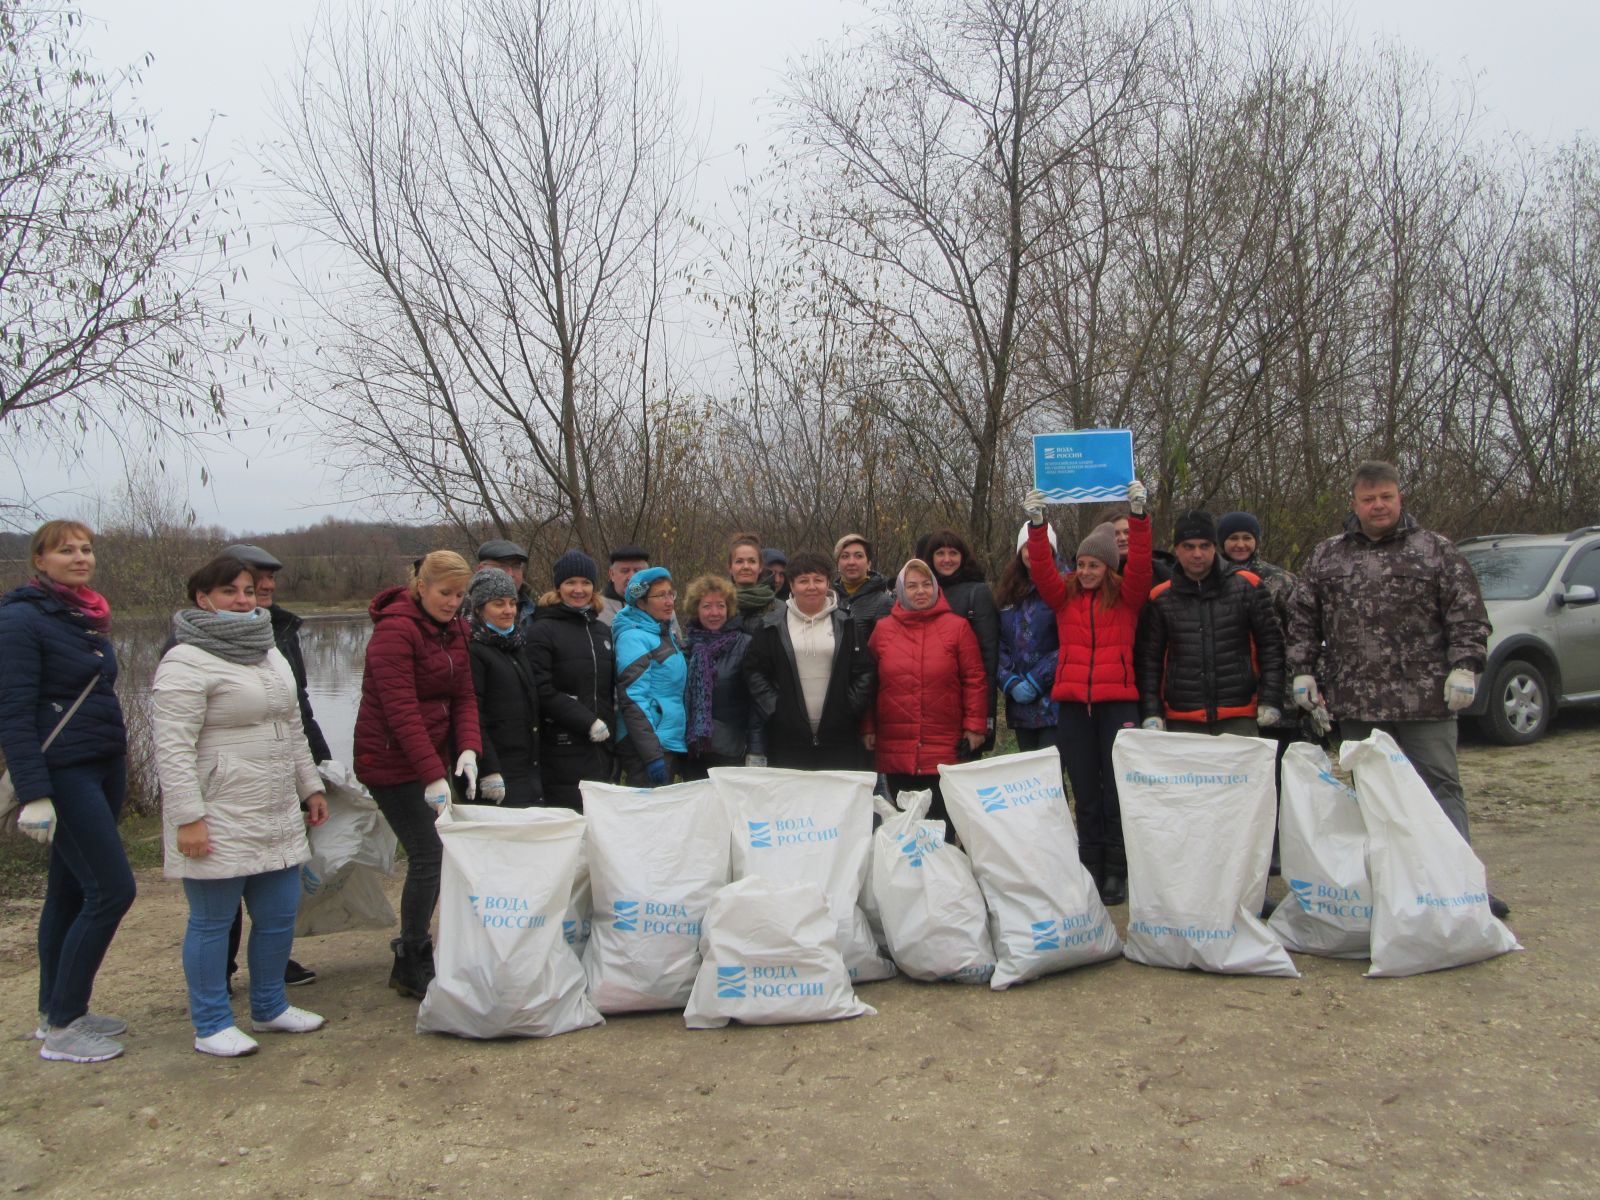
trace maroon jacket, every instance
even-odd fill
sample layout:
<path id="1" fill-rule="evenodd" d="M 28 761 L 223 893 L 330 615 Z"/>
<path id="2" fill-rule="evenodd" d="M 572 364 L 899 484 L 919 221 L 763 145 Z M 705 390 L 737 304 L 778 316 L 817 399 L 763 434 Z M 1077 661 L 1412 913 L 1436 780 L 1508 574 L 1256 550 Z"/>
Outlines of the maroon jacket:
<path id="1" fill-rule="evenodd" d="M 368 608 L 375 627 L 366 649 L 361 699 L 354 734 L 355 771 L 359 779 L 370 787 L 434 781 L 451 775 L 454 754 L 470 749 L 483 754 L 468 648 L 468 626 L 460 616 L 443 625 L 429 617 L 412 598 L 408 587 L 396 586 L 379 593 Z"/>
<path id="2" fill-rule="evenodd" d="M 885 774 L 934 775 L 938 765 L 958 762 L 957 745 L 963 732 L 987 733 L 987 698 L 990 686 L 977 637 L 965 618 L 951 611 L 942 591 L 931 609 L 911 612 L 897 603 L 876 625 L 868 643 L 878 663 L 878 689 L 875 709 L 864 722 L 864 731 L 876 733 L 876 769 Z"/>

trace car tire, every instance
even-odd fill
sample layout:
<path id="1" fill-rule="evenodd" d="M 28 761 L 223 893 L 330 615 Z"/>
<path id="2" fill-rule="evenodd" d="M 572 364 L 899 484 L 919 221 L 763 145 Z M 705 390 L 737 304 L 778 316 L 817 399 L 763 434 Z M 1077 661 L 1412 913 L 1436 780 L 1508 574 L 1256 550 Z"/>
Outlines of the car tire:
<path id="1" fill-rule="evenodd" d="M 1496 670 L 1489 690 L 1487 713 L 1480 720 L 1480 730 L 1490 739 L 1503 745 L 1525 745 L 1540 739 L 1547 731 L 1553 712 L 1553 700 L 1543 673 L 1538 667 L 1524 660 L 1514 659 L 1505 662 Z"/>

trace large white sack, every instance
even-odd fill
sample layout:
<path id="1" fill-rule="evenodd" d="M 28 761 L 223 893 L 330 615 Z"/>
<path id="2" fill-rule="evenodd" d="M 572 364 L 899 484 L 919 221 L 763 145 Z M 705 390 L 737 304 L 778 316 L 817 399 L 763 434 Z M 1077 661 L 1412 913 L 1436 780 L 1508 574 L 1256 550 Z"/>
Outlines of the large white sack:
<path id="1" fill-rule="evenodd" d="M 436 823 L 444 849 L 435 976 L 418 1010 L 416 1030 L 476 1038 L 551 1036 L 604 1022 L 586 995 L 584 971 L 562 934 L 584 831 L 584 817 L 567 809 L 450 805 Z"/>
<path id="2" fill-rule="evenodd" d="M 1334 776 L 1327 754 L 1316 744 L 1300 742 L 1289 746 L 1282 761 L 1280 813 L 1278 828 L 1281 870 L 1290 890 L 1267 924 L 1289 950 L 1342 958 L 1367 958 L 1371 939 L 1372 889 L 1366 866 L 1366 828 L 1354 790 Z"/>
<path id="3" fill-rule="evenodd" d="M 902 792 L 897 799 L 901 809 L 878 797 L 874 805 L 884 820 L 873 835 L 872 867 L 867 893 L 880 916 L 890 952 L 899 970 L 915 979 L 979 984 L 989 982 L 996 967 L 984 900 L 966 855 L 946 840 L 945 822 L 925 820 L 933 794 L 927 791 Z"/>
<path id="4" fill-rule="evenodd" d="M 575 956 L 581 959 L 591 935 L 592 917 L 592 894 L 587 849 L 587 828 L 580 846 L 578 866 L 575 874 L 569 906 L 562 923 L 563 937 Z"/>
<path id="5" fill-rule="evenodd" d="M 700 947 L 702 962 L 683 1016 L 689 1029 L 719 1028 L 734 1020 L 746 1024 L 779 1024 L 833 1020 L 877 1013 L 856 997 L 836 938 L 837 925 L 823 890 L 814 882 L 779 883 L 753 874 L 726 886 L 713 897 L 705 916 Z"/>
<path id="6" fill-rule="evenodd" d="M 684 1007 L 700 966 L 699 947 L 703 917 L 713 895 L 730 882 L 730 834 L 724 808 L 709 780 L 650 789 L 636 789 L 589 782 L 580 784 L 588 827 L 586 841 L 594 919 L 582 960 L 592 1002 L 603 1013 Z"/>
<path id="7" fill-rule="evenodd" d="M 1489 912 L 1485 867 L 1440 808 L 1422 779 L 1390 735 L 1377 729 L 1364 741 L 1343 743 L 1340 764 L 1354 775 L 1356 792 L 1368 833 L 1368 866 L 1374 889 L 1369 977 L 1404 976 L 1473 963 L 1522 948 L 1509 929 Z"/>
<path id="8" fill-rule="evenodd" d="M 810 881 L 822 887 L 838 926 L 838 942 L 852 980 L 858 984 L 894 976 L 894 964 L 879 951 L 878 941 L 860 904 L 870 866 L 872 794 L 877 777 L 867 772 L 807 771 L 770 768 L 715 768 L 708 772 L 728 813 L 732 834 L 733 878 L 758 875 L 778 883 Z"/>
<path id="9" fill-rule="evenodd" d="M 1225 973 L 1298 977 L 1298 972 L 1284 947 L 1259 918 L 1269 873 L 1276 792 L 1274 778 L 1275 743 L 1262 738 L 1122 729 L 1112 746 L 1128 865 L 1129 915 L 1125 953 L 1129 959 L 1151 965 Z"/>
<path id="10" fill-rule="evenodd" d="M 1080 861 L 1077 837 L 1061 784 L 1061 765 L 1054 747 L 939 768 L 943 800 L 967 853 L 989 910 L 992 944 L 998 960 L 990 985 L 996 991 L 1043 975 L 1112 958 L 1121 953 L 1121 942 L 1089 874 Z"/>
<path id="11" fill-rule="evenodd" d="M 346 765 L 331 761 L 319 765 L 329 814 L 323 824 L 307 828 L 311 856 L 300 868 L 302 890 L 295 931 L 295 937 L 315 936 L 357 929 L 386 929 L 396 924 L 396 915 L 383 889 L 383 879 L 393 871 L 397 839 L 370 794 Z"/>

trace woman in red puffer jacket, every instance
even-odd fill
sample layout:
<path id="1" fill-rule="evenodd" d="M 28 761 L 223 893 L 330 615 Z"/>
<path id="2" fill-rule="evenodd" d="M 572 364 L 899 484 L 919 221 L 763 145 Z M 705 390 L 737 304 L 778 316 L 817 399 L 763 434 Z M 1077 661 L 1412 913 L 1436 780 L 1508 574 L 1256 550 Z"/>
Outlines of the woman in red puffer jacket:
<path id="1" fill-rule="evenodd" d="M 1115 775 L 1111 760 L 1112 745 L 1120 729 L 1139 727 L 1138 694 L 1132 655 L 1140 612 L 1148 598 L 1152 580 L 1150 524 L 1145 512 L 1146 488 L 1136 480 L 1129 484 L 1129 544 L 1125 575 L 1119 575 L 1115 531 L 1109 523 L 1098 526 L 1079 546 L 1075 573 L 1064 580 L 1057 572 L 1043 517 L 1044 495 L 1034 490 L 1024 503 L 1030 522 L 1027 550 L 1031 577 L 1039 594 L 1055 611 L 1061 646 L 1052 696 L 1058 701 L 1057 745 L 1074 797 L 1081 861 L 1089 869 L 1106 905 L 1125 902 L 1127 869 Z"/>
<path id="2" fill-rule="evenodd" d="M 473 573 L 463 558 L 449 551 L 433 551 L 422 560 L 411 584 L 380 591 L 368 608 L 375 627 L 366 650 L 361 700 L 354 735 L 355 769 L 406 851 L 408 863 L 401 904 L 401 935 L 390 944 L 396 958 L 389 984 L 403 995 L 421 998 L 434 974 L 430 925 L 439 890 L 443 846 L 433 825 L 438 812 L 450 801 L 450 775 L 462 776 L 466 799 L 473 796 L 482 744 L 468 646 L 468 625 L 459 612 Z"/>
<path id="3" fill-rule="evenodd" d="M 976 635 L 964 617 L 953 612 L 939 589 L 932 568 L 917 558 L 904 565 L 895 585 L 896 602 L 888 615 L 876 624 L 868 644 L 877 661 L 878 689 L 874 710 L 863 721 L 868 748 L 875 751 L 876 769 L 886 776 L 892 794 L 907 789 L 930 789 L 934 797 L 928 819 L 945 820 L 937 767 L 955 762 L 979 749 L 987 736 L 989 679 Z"/>

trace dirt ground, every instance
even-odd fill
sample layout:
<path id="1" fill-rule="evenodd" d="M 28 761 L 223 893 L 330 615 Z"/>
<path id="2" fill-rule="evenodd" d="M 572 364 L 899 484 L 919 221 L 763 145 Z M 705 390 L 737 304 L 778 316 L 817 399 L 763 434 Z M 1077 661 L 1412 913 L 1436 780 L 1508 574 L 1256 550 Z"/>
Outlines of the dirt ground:
<path id="1" fill-rule="evenodd" d="M 71 1197 L 316 1197 L 999 1196 L 1592 1197 L 1600 1194 L 1600 961 L 1595 863 L 1600 847 L 1600 714 L 1565 714 L 1550 739 L 1530 749 L 1463 746 L 1477 845 L 1526 951 L 1463 969 L 1400 980 L 1363 980 L 1361 963 L 1299 957 L 1302 979 L 1228 978 L 1111 963 L 1001 992 L 894 980 L 861 988 L 880 1015 L 837 1024 L 688 1033 L 677 1013 L 634 1017 L 547 1041 L 474 1043 L 412 1033 L 416 1005 L 387 990 L 386 937 L 368 932 L 303 941 L 296 951 L 321 977 L 292 998 L 331 1019 L 318 1035 L 268 1038 L 254 1058 L 221 1062 L 192 1052 L 178 952 L 185 913 L 181 890 L 150 872 L 102 973 L 95 1006 L 132 1022 L 124 1059 L 90 1067 L 41 1062 L 29 1037 L 35 1008 L 34 903 L 8 903 L 0 930 L 0 1193 Z"/>

